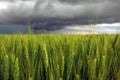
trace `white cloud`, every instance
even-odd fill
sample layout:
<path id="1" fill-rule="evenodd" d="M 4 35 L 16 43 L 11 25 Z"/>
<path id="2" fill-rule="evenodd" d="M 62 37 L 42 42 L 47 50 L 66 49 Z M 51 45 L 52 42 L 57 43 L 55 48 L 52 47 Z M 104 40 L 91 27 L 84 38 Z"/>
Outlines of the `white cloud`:
<path id="1" fill-rule="evenodd" d="M 100 33 L 108 33 L 108 34 L 120 32 L 120 23 L 113 23 L 109 24 L 107 23 L 103 23 L 103 24 L 89 25 L 76 25 L 66 26 L 64 29 L 56 31 L 57 34 L 57 32 L 60 33 L 72 33 L 76 34 L 83 33 L 81 34 L 95 33 L 95 34 Z"/>
<path id="2" fill-rule="evenodd" d="M 108 26 L 108 27 L 112 26 L 116 27 L 120 27 L 120 23 L 110 23 L 112 24 L 105 23 L 101 23 L 103 24 L 98 24 L 95 26 L 100 27 L 104 27 Z"/>
<path id="3" fill-rule="evenodd" d="M 6 2 L 0 2 L 0 10 L 3 10 L 7 9 L 8 3 Z M 0 11 L 0 12 L 1 12 L 2 11 Z"/>

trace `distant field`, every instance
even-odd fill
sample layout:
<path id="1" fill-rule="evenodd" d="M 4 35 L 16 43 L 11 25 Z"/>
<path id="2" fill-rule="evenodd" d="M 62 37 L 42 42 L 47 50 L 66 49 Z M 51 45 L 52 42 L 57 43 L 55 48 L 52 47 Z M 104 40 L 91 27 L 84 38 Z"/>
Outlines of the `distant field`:
<path id="1" fill-rule="evenodd" d="M 35 34 L 27 35 L 18 34 L 14 35 L 0 35 L 0 80 L 120 80 L 120 35 L 113 35 L 101 34 L 81 35 L 55 35 L 51 34 L 47 35 L 48 34 L 40 35 L 33 35 Z"/>

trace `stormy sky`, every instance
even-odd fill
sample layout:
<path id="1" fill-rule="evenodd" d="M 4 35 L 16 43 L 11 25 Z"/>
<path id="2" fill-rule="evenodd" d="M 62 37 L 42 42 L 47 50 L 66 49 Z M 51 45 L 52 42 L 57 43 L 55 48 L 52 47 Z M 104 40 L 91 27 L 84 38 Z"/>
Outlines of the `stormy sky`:
<path id="1" fill-rule="evenodd" d="M 66 29 L 66 26 L 71 26 L 73 27 L 75 25 L 80 25 L 99 24 L 105 24 L 103 23 L 110 24 L 119 23 L 120 21 L 120 0 L 0 0 L 0 23 L 9 24 L 26 25 L 26 23 L 29 19 L 31 21 L 31 25 L 33 26 L 35 30 L 39 30 L 51 31 L 55 31 L 63 29 Z M 83 27 L 85 26 L 81 26 L 79 27 Z M 118 26 L 119 28 L 119 25 Z"/>

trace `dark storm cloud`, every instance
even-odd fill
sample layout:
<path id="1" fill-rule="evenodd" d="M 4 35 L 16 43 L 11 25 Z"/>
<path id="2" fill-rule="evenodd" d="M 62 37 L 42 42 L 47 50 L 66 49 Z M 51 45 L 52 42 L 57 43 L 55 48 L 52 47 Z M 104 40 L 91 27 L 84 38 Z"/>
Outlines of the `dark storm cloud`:
<path id="1" fill-rule="evenodd" d="M 120 0 L 59 0 L 60 2 L 65 3 L 78 5 L 81 4 L 89 4 L 92 3 L 90 4 L 99 3 L 103 3 L 107 2 L 116 3 L 120 2 Z"/>
<path id="2" fill-rule="evenodd" d="M 79 4 L 84 4 L 93 3 L 91 4 L 96 3 L 100 3 L 108 0 L 59 0 L 60 2 L 65 3 L 78 5 Z"/>
<path id="3" fill-rule="evenodd" d="M 67 25 L 84 24 L 89 24 L 89 22 L 93 23 L 98 22 L 96 23 L 103 23 L 108 22 L 106 23 L 120 22 L 120 0 L 5 0 L 8 1 L 12 1 L 7 3 L 7 7 L 2 9 L 0 9 L 0 22 L 5 22 L 21 24 L 26 24 L 26 22 L 29 18 L 31 20 L 31 24 L 36 27 L 34 28 L 36 29 L 40 29 L 53 30 L 60 29 Z M 0 5 L 2 5 L 1 3 Z M 97 21 L 96 20 L 97 18 Z"/>

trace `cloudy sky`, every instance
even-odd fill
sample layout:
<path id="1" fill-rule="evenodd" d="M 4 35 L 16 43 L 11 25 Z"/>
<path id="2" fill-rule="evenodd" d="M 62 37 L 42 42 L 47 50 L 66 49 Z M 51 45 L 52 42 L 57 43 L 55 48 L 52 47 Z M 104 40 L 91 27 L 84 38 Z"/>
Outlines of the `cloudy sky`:
<path id="1" fill-rule="evenodd" d="M 99 32 L 106 32 L 106 31 L 110 32 L 114 32 L 117 30 L 118 32 L 120 26 L 119 21 L 120 23 L 120 0 L 0 0 L 0 32 L 8 32 L 12 32 L 27 29 L 25 25 L 26 25 L 29 19 L 31 22 L 32 27 L 33 26 L 35 31 L 37 32 L 41 31 L 42 32 L 49 32 L 62 33 L 60 32 L 67 33 L 73 33 L 77 31 L 77 33 L 80 32 L 87 32 L 91 24 L 95 28 L 91 27 L 93 28 L 92 31 Z M 5 26 L 9 25 L 9 29 Z M 13 30 L 11 31 L 8 30 Z"/>

